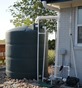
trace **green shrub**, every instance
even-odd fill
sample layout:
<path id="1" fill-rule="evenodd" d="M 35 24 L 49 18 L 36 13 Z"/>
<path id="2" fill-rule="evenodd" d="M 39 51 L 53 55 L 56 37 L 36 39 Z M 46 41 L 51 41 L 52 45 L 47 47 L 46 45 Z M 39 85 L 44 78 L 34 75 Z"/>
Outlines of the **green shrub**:
<path id="1" fill-rule="evenodd" d="M 53 50 L 48 50 L 48 66 L 54 64 L 55 58 L 55 51 Z"/>

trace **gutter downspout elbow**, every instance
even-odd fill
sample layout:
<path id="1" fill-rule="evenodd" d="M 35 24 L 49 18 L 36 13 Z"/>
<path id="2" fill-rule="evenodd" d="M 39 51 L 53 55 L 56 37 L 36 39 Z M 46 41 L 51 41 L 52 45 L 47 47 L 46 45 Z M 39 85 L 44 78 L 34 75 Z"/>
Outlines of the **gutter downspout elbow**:
<path id="1" fill-rule="evenodd" d="M 60 9 L 58 9 L 58 8 L 47 5 L 47 2 L 46 1 L 42 1 L 43 6 L 48 9 L 58 11 L 60 11 Z"/>

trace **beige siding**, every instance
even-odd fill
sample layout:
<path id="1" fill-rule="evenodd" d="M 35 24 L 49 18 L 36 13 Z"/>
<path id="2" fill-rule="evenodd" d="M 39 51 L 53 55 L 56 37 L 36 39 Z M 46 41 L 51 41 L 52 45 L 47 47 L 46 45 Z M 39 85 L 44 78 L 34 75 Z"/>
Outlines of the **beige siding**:
<path id="1" fill-rule="evenodd" d="M 73 55 L 72 50 L 72 46 L 69 44 L 71 44 L 70 39 L 70 35 L 69 31 L 71 28 L 72 32 L 72 34 L 74 49 L 75 55 L 75 59 L 77 71 L 77 75 L 80 79 L 81 85 L 82 83 L 82 46 L 79 47 L 75 45 L 75 31 L 76 29 L 75 24 L 76 26 L 75 22 L 76 16 L 75 17 L 76 8 L 69 8 L 65 9 L 61 9 L 60 11 L 60 14 L 58 28 L 58 34 L 57 41 L 56 58 L 57 65 L 61 65 L 60 66 L 62 65 L 62 54 L 61 56 L 60 52 L 62 49 L 67 51 L 67 55 L 66 53 L 64 60 L 63 61 L 64 61 L 64 65 L 70 65 L 71 66 L 71 70 L 70 74 L 71 76 L 75 76 L 74 66 Z M 64 76 L 67 77 L 67 72 L 64 72 L 67 70 L 64 70 L 63 75 L 62 73 L 63 78 Z M 70 22 L 70 15 L 72 18 Z"/>

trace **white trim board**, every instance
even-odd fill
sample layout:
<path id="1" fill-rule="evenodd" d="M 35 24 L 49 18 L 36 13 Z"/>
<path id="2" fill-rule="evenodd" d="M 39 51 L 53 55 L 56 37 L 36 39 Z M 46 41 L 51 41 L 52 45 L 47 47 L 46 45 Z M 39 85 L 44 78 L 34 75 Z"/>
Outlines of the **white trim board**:
<path id="1" fill-rule="evenodd" d="M 78 13 L 77 15 L 78 9 L 78 7 L 76 7 L 76 9 L 75 16 L 76 14 L 75 19 L 75 46 L 82 46 L 82 43 L 78 43 L 78 34 L 77 36 L 78 32 L 78 26 L 82 26 L 82 24 L 78 24 L 77 21 L 77 17 Z"/>

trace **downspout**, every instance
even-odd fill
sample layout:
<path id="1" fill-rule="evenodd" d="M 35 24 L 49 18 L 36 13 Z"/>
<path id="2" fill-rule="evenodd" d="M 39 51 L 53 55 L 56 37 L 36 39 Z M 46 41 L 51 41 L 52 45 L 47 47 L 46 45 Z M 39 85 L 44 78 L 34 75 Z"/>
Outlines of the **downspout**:
<path id="1" fill-rule="evenodd" d="M 49 5 L 48 6 L 46 0 L 43 0 L 42 3 L 45 8 L 52 10 L 58 11 L 61 10 L 57 8 Z"/>
<path id="2" fill-rule="evenodd" d="M 39 81 L 39 36 L 40 34 L 44 34 L 44 33 L 39 33 L 39 25 L 41 25 L 39 24 L 39 20 L 41 20 L 41 19 L 55 19 L 58 20 L 58 17 L 57 16 L 39 16 L 36 18 L 36 20 L 35 20 L 36 23 L 38 21 L 38 36 L 37 36 L 37 81 Z M 42 72 L 42 78 L 44 77 L 44 74 L 43 73 L 44 73 L 44 68 L 43 68 L 43 72 Z M 44 62 L 45 62 L 45 60 L 43 61 L 43 67 L 44 67 Z M 45 57 L 45 53 L 44 53 L 44 57 Z M 44 49 L 45 52 L 45 49 Z M 43 82 L 43 79 L 42 79 Z M 45 59 L 45 58 L 44 58 Z"/>
<path id="3" fill-rule="evenodd" d="M 70 51 L 71 51 L 73 55 L 72 55 L 74 67 L 75 73 L 76 78 L 77 76 L 77 72 L 76 61 L 75 62 L 76 58 L 75 60 L 75 54 L 73 41 L 72 28 L 72 9 L 73 9 L 71 4 L 70 16 L 70 26 L 69 30 L 70 38 Z M 70 59 L 71 57 L 71 52 L 70 54 Z M 71 63 L 71 60 L 70 61 Z"/>
<path id="4" fill-rule="evenodd" d="M 48 6 L 46 0 L 41 0 L 44 7 L 45 8 L 52 10 L 54 10 L 58 12 L 58 17 L 61 17 L 60 16 L 59 14 L 60 10 L 60 9 L 49 5 Z M 55 68 L 54 73 L 54 78 L 56 78 L 57 70 L 57 68 Z M 57 61 L 58 56 L 57 58 L 58 55 L 56 56 L 55 67 L 57 67 L 57 65 L 58 59 Z M 59 24 L 59 18 L 58 18 L 57 23 Z M 57 33 L 57 36 L 59 36 L 59 33 Z M 51 80 L 51 85 L 52 83 L 52 78 Z M 59 25 L 57 25 L 57 29 L 58 27 Z M 56 50 L 57 52 L 58 54 L 58 50 Z M 59 30 L 58 29 L 58 31 L 59 31 Z M 69 73 L 69 72 L 68 71 L 68 73 Z"/>

